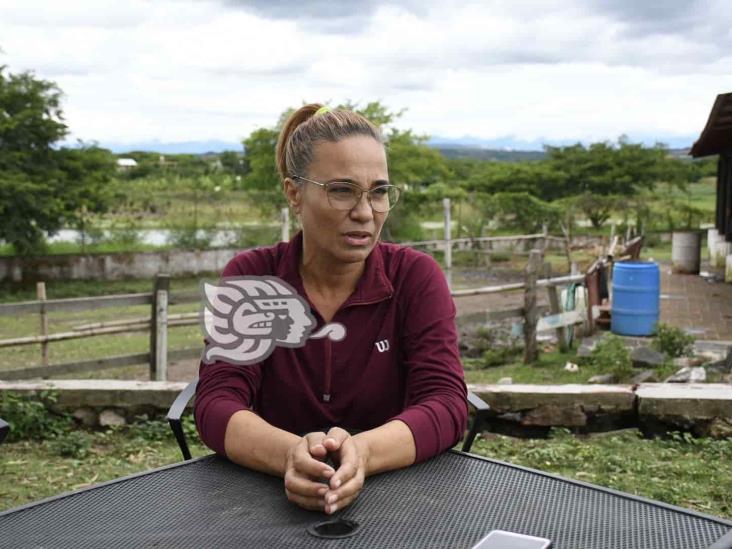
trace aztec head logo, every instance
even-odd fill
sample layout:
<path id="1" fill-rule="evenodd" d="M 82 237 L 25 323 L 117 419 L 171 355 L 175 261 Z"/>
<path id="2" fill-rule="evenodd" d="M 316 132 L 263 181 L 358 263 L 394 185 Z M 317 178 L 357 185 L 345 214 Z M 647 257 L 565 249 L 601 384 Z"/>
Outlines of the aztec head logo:
<path id="1" fill-rule="evenodd" d="M 206 364 L 219 360 L 241 365 L 255 363 L 265 359 L 273 352 L 276 346 L 289 347 L 302 347 L 309 338 L 329 337 L 332 341 L 341 341 L 345 336 L 345 327 L 337 323 L 328 324 L 315 334 L 310 333 L 316 322 L 306 301 L 286 282 L 271 276 L 224 277 L 219 285 L 202 282 L 201 288 L 204 298 L 202 302 L 202 325 L 204 333 L 210 340 L 206 347 L 203 359 Z"/>

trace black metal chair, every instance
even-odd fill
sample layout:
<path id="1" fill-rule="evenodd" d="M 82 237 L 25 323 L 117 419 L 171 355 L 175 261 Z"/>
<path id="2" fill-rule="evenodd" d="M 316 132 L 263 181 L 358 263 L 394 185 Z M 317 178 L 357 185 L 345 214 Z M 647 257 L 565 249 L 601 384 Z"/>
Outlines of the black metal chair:
<path id="1" fill-rule="evenodd" d="M 1 418 L 0 419 L 0 444 L 4 441 L 8 434 L 10 430 L 10 425 Z"/>
<path id="2" fill-rule="evenodd" d="M 195 393 L 198 381 L 197 379 L 188 384 L 178 395 L 172 404 L 167 415 L 167 419 L 181 451 L 184 460 L 190 460 L 191 456 L 182 424 L 181 418 L 186 407 Z M 468 401 L 475 411 L 475 416 L 464 440 L 462 448 L 462 452 L 469 452 L 478 433 L 487 428 L 488 424 L 488 413 L 490 409 L 489 405 L 482 400 L 479 396 L 469 390 L 468 395 Z"/>

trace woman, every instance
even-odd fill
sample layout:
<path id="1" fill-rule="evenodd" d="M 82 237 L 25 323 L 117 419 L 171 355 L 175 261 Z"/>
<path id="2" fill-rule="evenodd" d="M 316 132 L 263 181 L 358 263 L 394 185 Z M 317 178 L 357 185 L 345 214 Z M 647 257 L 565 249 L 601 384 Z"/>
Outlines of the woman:
<path id="1" fill-rule="evenodd" d="M 276 348 L 268 358 L 257 364 L 244 366 L 220 362 L 201 364 L 195 406 L 196 423 L 202 440 L 217 452 L 246 467 L 283 477 L 287 499 L 303 507 L 332 513 L 352 503 L 368 476 L 428 459 L 455 444 L 464 434 L 467 416 L 466 390 L 457 347 L 455 308 L 443 274 L 433 258 L 410 248 L 378 242 L 388 212 L 398 198 L 398 190 L 389 184 L 386 155 L 379 130 L 358 113 L 309 104 L 293 113 L 282 130 L 277 146 L 277 164 L 289 205 L 298 217 L 303 229 L 288 242 L 240 253 L 225 267 L 222 277 L 250 275 L 279 277 L 308 299 L 318 329 L 331 321 L 345 325 L 346 337 L 337 343 L 327 339 L 310 340 L 301 348 Z M 337 469 L 325 463 L 330 456 Z"/>

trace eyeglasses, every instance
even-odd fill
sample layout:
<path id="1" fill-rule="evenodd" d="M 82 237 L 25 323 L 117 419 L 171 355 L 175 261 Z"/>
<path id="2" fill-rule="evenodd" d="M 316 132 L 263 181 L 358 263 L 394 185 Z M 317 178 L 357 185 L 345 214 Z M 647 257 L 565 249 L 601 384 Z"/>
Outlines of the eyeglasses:
<path id="1" fill-rule="evenodd" d="M 322 183 L 299 176 L 292 176 L 292 179 L 305 181 L 323 187 L 325 191 L 330 206 L 337 210 L 350 211 L 360 202 L 363 194 L 367 192 L 367 200 L 374 212 L 385 213 L 394 207 L 400 197 L 401 189 L 394 185 L 388 184 L 375 187 L 369 190 L 365 190 L 353 183 L 345 181 L 337 181 Z"/>

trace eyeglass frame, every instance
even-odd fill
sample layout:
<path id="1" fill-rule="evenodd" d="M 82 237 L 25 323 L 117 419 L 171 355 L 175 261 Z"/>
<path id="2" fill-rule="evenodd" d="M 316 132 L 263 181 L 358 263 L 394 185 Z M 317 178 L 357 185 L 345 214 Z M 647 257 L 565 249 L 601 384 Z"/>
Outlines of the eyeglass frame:
<path id="1" fill-rule="evenodd" d="M 296 180 L 300 180 L 315 184 L 325 189 L 326 193 L 326 198 L 330 207 L 340 211 L 349 211 L 356 207 L 360 203 L 364 193 L 367 193 L 367 201 L 373 212 L 380 213 L 388 213 L 398 203 L 398 199 L 401 197 L 402 189 L 396 185 L 390 184 L 379 185 L 370 189 L 363 189 L 358 185 L 350 181 L 342 180 L 337 180 L 325 183 L 318 182 L 298 175 L 290 175 L 291 179 Z M 349 185 L 358 189 L 361 193 L 353 206 L 347 210 L 341 210 L 335 207 L 331 202 L 327 191 L 329 186 L 336 183 Z M 397 199 L 394 203 L 386 212 L 380 212 L 375 209 L 372 203 L 371 192 L 381 188 L 395 188 L 398 192 Z"/>

